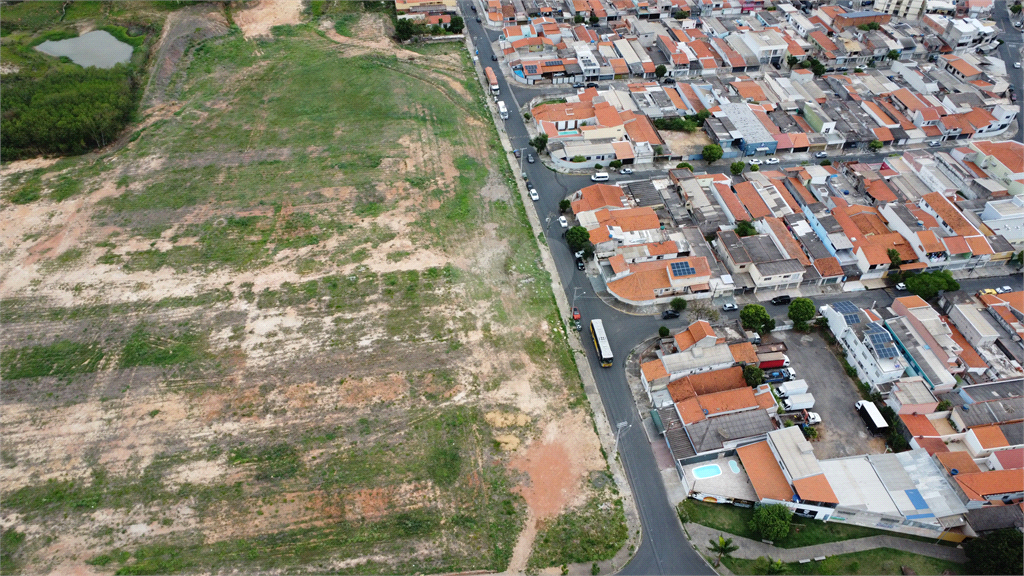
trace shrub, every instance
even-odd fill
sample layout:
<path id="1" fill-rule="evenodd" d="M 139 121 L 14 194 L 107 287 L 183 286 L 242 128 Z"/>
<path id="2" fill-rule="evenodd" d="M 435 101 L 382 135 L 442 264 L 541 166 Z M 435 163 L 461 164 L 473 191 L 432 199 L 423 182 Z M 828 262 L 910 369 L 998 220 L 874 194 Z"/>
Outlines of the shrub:
<path id="1" fill-rule="evenodd" d="M 670 334 L 670 330 L 669 328 L 665 326 L 661 326 L 659 329 L 659 336 L 662 338 L 667 338 Z"/>
<path id="2" fill-rule="evenodd" d="M 781 504 L 773 504 L 757 508 L 749 524 L 750 529 L 759 534 L 762 539 L 774 541 L 780 540 L 788 535 L 790 530 L 790 524 L 793 514 L 792 510 Z"/>

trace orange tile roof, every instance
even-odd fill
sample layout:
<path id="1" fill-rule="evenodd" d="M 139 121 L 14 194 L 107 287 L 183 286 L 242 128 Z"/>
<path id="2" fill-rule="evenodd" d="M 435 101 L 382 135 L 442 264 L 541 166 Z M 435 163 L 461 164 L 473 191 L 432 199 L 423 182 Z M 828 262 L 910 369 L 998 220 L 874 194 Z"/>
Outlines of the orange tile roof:
<path id="1" fill-rule="evenodd" d="M 755 219 L 774 215 L 760 196 L 751 182 L 739 182 L 733 186 L 736 194 L 739 200 L 749 213 L 751 217 Z"/>
<path id="2" fill-rule="evenodd" d="M 768 217 L 764 219 L 772 230 L 784 248 L 789 257 L 798 260 L 802 266 L 809 266 L 811 262 L 797 241 L 786 227 L 783 221 L 774 217 Z"/>
<path id="3" fill-rule="evenodd" d="M 628 270 L 628 266 L 625 262 L 624 255 L 618 254 L 609 258 L 608 261 L 614 273 L 618 274 L 627 270 Z"/>
<path id="4" fill-rule="evenodd" d="M 625 130 L 629 138 L 632 142 L 649 142 L 652 146 L 665 144 L 656 128 L 651 121 L 646 115 L 638 114 L 628 111 L 624 111 L 619 114 L 623 117 Z"/>
<path id="5" fill-rule="evenodd" d="M 897 201 L 897 197 L 888 186 L 883 179 L 875 179 L 866 182 L 866 191 L 871 197 L 880 202 L 893 202 Z"/>
<path id="6" fill-rule="evenodd" d="M 741 362 L 751 364 L 758 364 L 758 359 L 756 349 L 754 345 L 748 342 L 743 342 L 741 343 L 733 344 L 729 346 L 735 362 Z"/>
<path id="7" fill-rule="evenodd" d="M 974 141 L 974 146 L 984 154 L 993 157 L 1001 163 L 1009 170 L 1014 173 L 1024 173 L 1024 144 L 1013 141 L 996 142 L 986 141 Z"/>
<path id="8" fill-rule="evenodd" d="M 760 86 L 755 81 L 735 81 L 730 84 L 737 92 L 741 98 L 750 99 L 758 102 L 766 100 L 766 96 Z"/>
<path id="9" fill-rule="evenodd" d="M 708 417 L 727 412 L 733 412 L 752 408 L 759 407 L 752 388 L 745 386 L 745 387 L 702 395 L 697 396 L 698 402 Z"/>
<path id="10" fill-rule="evenodd" d="M 635 157 L 631 144 L 627 141 L 616 141 L 611 143 L 616 155 L 616 159 L 620 160 L 631 159 Z"/>
<path id="11" fill-rule="evenodd" d="M 951 451 L 947 453 L 938 454 L 936 457 L 946 470 L 950 472 L 955 469 L 961 474 L 981 473 L 980 469 L 968 452 L 964 451 Z"/>
<path id="12" fill-rule="evenodd" d="M 792 500 L 794 493 L 766 440 L 737 448 L 736 452 L 739 457 L 755 491 L 760 500 L 768 499 L 788 502 Z"/>
<path id="13" fill-rule="evenodd" d="M 899 417 L 906 427 L 912 436 L 935 437 L 941 436 L 929 419 L 925 415 L 909 414 L 900 414 Z"/>
<path id="14" fill-rule="evenodd" d="M 817 202 L 812 193 L 802 184 L 798 178 L 791 177 L 787 179 L 801 197 L 802 197 L 806 204 L 812 204 Z"/>
<path id="15" fill-rule="evenodd" d="M 1024 312 L 1024 291 L 1016 291 L 996 296 L 996 298 L 1010 305 L 1011 307 L 1020 312 Z"/>
<path id="16" fill-rule="evenodd" d="M 955 236 L 951 237 L 944 237 L 942 240 L 946 247 L 948 253 L 953 255 L 970 253 L 970 249 L 965 239 L 960 236 Z"/>
<path id="17" fill-rule="evenodd" d="M 662 242 L 656 242 L 644 244 L 649 255 L 659 255 L 678 254 L 678 247 L 674 241 L 664 241 Z"/>
<path id="18" fill-rule="evenodd" d="M 948 65 L 967 77 L 973 76 L 981 74 L 981 70 L 980 70 L 958 56 L 954 55 L 944 55 L 939 56 L 946 61 Z"/>
<path id="19" fill-rule="evenodd" d="M 732 215 L 735 220 L 751 220 L 751 216 L 732 190 L 728 185 L 720 182 L 716 182 L 715 187 L 726 206 L 727 209 Z"/>
<path id="20" fill-rule="evenodd" d="M 608 290 L 627 300 L 639 302 L 655 299 L 655 290 L 669 288 L 671 284 L 667 270 L 672 262 L 687 262 L 695 270 L 695 274 L 690 277 L 696 279 L 705 278 L 710 275 L 710 268 L 705 257 L 688 257 L 666 260 L 633 263 L 629 265 L 630 274 L 622 278 L 607 283 Z"/>
<path id="21" fill-rule="evenodd" d="M 824 51 L 835 53 L 838 49 L 835 43 L 831 40 L 821 31 L 815 30 L 809 34 L 810 38 L 814 40 Z"/>
<path id="22" fill-rule="evenodd" d="M 572 202 L 572 207 L 573 213 L 577 215 L 584 212 L 587 212 L 607 207 L 623 208 L 629 205 L 623 201 L 624 193 L 622 189 L 618 186 L 602 184 L 595 184 L 587 187 L 580 190 L 581 196 L 579 200 Z"/>
<path id="23" fill-rule="evenodd" d="M 778 179 L 768 176 L 768 172 L 762 172 L 769 177 L 769 181 L 774 185 L 789 207 L 796 213 L 800 213 L 802 210 L 799 204 L 794 197 L 785 186 L 784 175 L 780 174 L 780 178 Z"/>
<path id="24" fill-rule="evenodd" d="M 913 249 L 898 232 L 866 236 L 860 241 L 862 246 L 869 245 L 881 248 L 883 253 L 885 253 L 885 261 L 890 261 L 888 254 L 888 249 L 894 249 L 898 251 L 901 259 L 905 262 L 913 261 L 917 260 L 917 256 Z"/>
<path id="25" fill-rule="evenodd" d="M 892 93 L 892 96 L 900 101 L 908 110 L 913 111 L 921 110 L 928 107 L 925 103 L 924 103 L 914 94 L 906 88 L 901 88 Z"/>
<path id="26" fill-rule="evenodd" d="M 796 493 L 802 500 L 817 502 L 838 504 L 838 499 L 823 473 L 812 476 L 796 480 L 793 483 Z"/>
<path id="27" fill-rule="evenodd" d="M 961 332 L 953 325 L 947 322 L 951 332 L 951 338 L 963 349 L 957 354 L 965 366 L 975 369 L 988 368 L 988 365 L 977 352 L 968 342 Z"/>
<path id="28" fill-rule="evenodd" d="M 679 351 L 683 351 L 688 349 L 701 340 L 707 337 L 716 337 L 714 331 L 708 322 L 702 320 L 691 324 L 686 330 L 682 331 L 675 336 L 676 345 Z"/>
<path id="29" fill-rule="evenodd" d="M 919 438 L 915 440 L 919 446 L 927 451 L 929 455 L 935 455 L 939 453 L 944 453 L 949 452 L 949 448 L 945 445 L 944 441 L 938 438 Z"/>
<path id="30" fill-rule="evenodd" d="M 668 377 L 669 373 L 667 372 L 661 359 L 647 361 L 640 366 L 643 374 L 649 383 L 662 378 Z"/>
<path id="31" fill-rule="evenodd" d="M 619 227 L 625 232 L 660 229 L 661 225 L 656 212 L 649 206 L 643 207 L 615 209 L 601 209 L 594 213 L 600 227 Z"/>
<path id="32" fill-rule="evenodd" d="M 911 295 L 909 296 L 899 297 L 894 300 L 909 309 L 925 307 L 929 306 L 927 302 L 919 296 L 915 295 Z"/>
<path id="33" fill-rule="evenodd" d="M 767 388 L 764 392 L 755 391 L 755 399 L 757 400 L 759 408 L 768 409 L 776 408 L 777 403 L 773 394 L 771 392 L 770 385 L 762 385 L 762 388 Z"/>
<path id="34" fill-rule="evenodd" d="M 939 192 L 932 192 L 921 197 L 932 209 L 953 231 L 956 234 L 964 236 L 973 236 L 978 234 L 977 230 L 949 200 Z"/>
<path id="35" fill-rule="evenodd" d="M 1024 491 L 1024 474 L 1019 470 L 995 470 L 986 472 L 967 474 L 962 473 L 954 477 L 965 494 L 972 500 L 978 501 L 985 500 L 985 496 L 991 496 L 1008 493 L 1012 493 Z"/>
<path id="36" fill-rule="evenodd" d="M 842 276 L 843 271 L 841 266 L 836 257 L 827 257 L 825 258 L 820 258 L 815 260 L 813 264 L 823 278 Z"/>
<path id="37" fill-rule="evenodd" d="M 894 138 L 889 128 L 883 126 L 881 127 L 873 128 L 872 130 L 877 140 L 878 140 L 884 143 L 893 141 Z"/>
<path id="38" fill-rule="evenodd" d="M 687 398 L 740 388 L 747 386 L 742 374 L 742 367 L 732 367 L 725 369 L 689 375 L 668 383 L 667 389 L 674 401 L 679 402 Z"/>
<path id="39" fill-rule="evenodd" d="M 936 219 L 916 206 L 908 204 L 906 206 L 911 213 L 919 220 L 922 221 L 925 228 L 934 228 L 938 227 L 938 223 Z"/>
<path id="40" fill-rule="evenodd" d="M 677 408 L 684 424 L 692 424 L 704 420 L 706 417 L 700 404 L 696 397 L 692 397 L 676 403 Z"/>
<path id="41" fill-rule="evenodd" d="M 974 433 L 982 447 L 986 449 L 992 449 L 1010 446 L 998 423 L 993 425 L 978 426 L 970 428 Z"/>
<path id="42" fill-rule="evenodd" d="M 991 247 L 986 239 L 982 236 L 970 236 L 965 238 L 966 241 L 971 250 L 972 255 L 976 256 L 983 255 L 989 255 L 994 254 L 994 250 Z"/>
<path id="43" fill-rule="evenodd" d="M 917 237 L 921 242 L 924 252 L 930 253 L 945 252 L 945 247 L 931 230 L 924 230 L 917 232 Z"/>
<path id="44" fill-rule="evenodd" d="M 574 103 L 544 104 L 534 107 L 531 112 L 534 119 L 539 122 L 555 122 L 575 120 L 580 121 L 595 118 L 595 109 L 592 103 L 583 101 Z"/>

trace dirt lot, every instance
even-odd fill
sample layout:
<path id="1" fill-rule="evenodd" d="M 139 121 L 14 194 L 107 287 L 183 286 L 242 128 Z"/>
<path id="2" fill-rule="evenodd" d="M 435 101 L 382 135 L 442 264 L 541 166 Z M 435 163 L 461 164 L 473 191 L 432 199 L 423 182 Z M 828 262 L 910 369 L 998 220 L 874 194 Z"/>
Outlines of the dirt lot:
<path id="1" fill-rule="evenodd" d="M 624 523 L 612 487 L 597 477 L 606 467 L 522 203 L 506 189 L 510 176 L 468 57 L 460 47 L 400 50 L 378 35 L 386 20 L 378 13 L 361 14 L 354 38 L 324 31 L 288 3 L 263 2 L 231 14 L 242 31 L 230 32 L 225 15 L 208 5 L 172 12 L 156 52 L 142 120 L 118 146 L 87 157 L 6 164 L 0 173 L 3 190 L 37 185 L 43 197 L 27 204 L 0 203 L 3 446 L 2 457 L 4 571 L 53 574 L 212 572 L 271 570 L 399 573 L 492 570 L 525 566 L 538 526 L 558 526 L 561 515 L 605 514 L 606 524 Z M 66 198 L 54 192 L 71 180 L 81 185 Z"/>

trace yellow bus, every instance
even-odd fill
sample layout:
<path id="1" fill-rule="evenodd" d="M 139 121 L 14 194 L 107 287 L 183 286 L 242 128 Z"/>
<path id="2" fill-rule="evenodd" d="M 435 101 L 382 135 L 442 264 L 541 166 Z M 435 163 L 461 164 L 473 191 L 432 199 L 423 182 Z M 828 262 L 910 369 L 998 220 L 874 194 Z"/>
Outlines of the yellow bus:
<path id="1" fill-rule="evenodd" d="M 599 319 L 591 320 L 590 328 L 594 343 L 595 349 L 599 356 L 602 367 L 612 367 L 614 358 L 612 351 L 603 327 L 603 322 Z"/>

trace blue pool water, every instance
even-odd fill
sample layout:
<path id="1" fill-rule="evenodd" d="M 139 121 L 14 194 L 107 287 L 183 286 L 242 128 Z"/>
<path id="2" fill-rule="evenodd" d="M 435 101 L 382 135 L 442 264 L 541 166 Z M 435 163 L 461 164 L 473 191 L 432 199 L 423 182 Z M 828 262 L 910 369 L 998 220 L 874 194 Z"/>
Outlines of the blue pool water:
<path id="1" fill-rule="evenodd" d="M 736 474 L 740 474 L 740 470 L 739 466 L 735 460 L 729 460 L 729 466 L 732 472 Z"/>
<path id="2" fill-rule="evenodd" d="M 693 469 L 693 475 L 698 479 L 705 479 L 714 477 L 720 475 L 722 472 L 720 467 L 715 464 L 703 466 Z"/>

